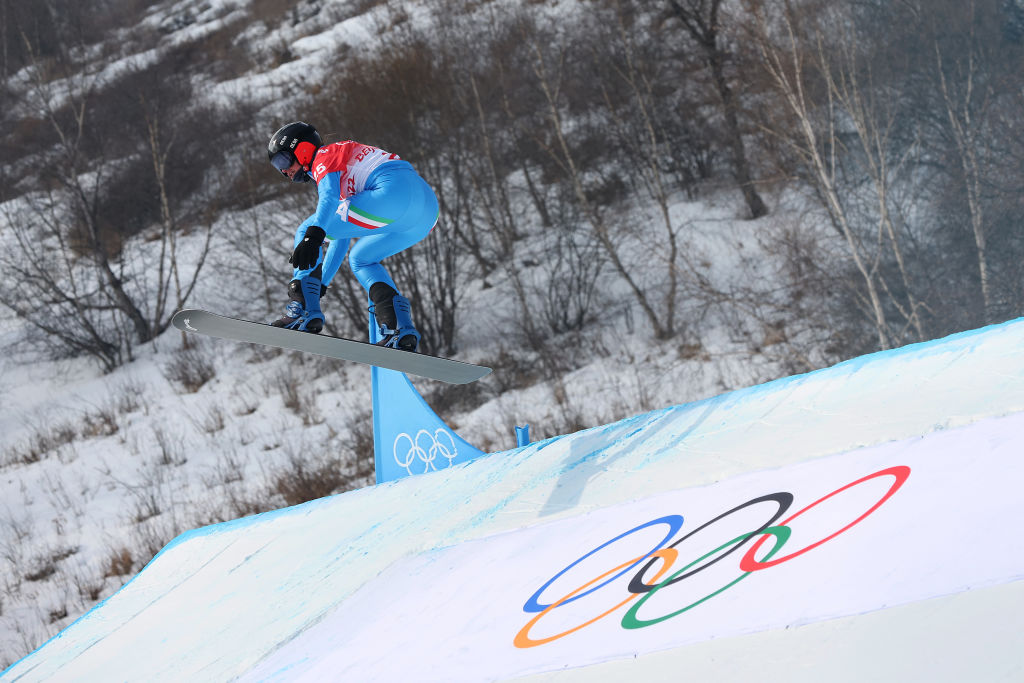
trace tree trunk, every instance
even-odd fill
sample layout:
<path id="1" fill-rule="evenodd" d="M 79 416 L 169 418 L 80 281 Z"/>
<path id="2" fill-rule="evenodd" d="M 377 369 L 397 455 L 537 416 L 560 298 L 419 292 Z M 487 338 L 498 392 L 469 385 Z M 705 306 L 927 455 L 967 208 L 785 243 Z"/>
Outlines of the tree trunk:
<path id="1" fill-rule="evenodd" d="M 705 53 L 705 58 L 721 103 L 733 162 L 735 178 L 747 204 L 752 220 L 768 214 L 767 207 L 755 188 L 739 122 L 736 99 L 726 77 L 724 67 L 727 56 L 720 46 L 718 38 L 720 0 L 711 0 L 708 16 L 702 16 L 703 2 L 699 8 L 686 8 L 677 0 L 668 0 L 669 4 L 688 32 Z"/>

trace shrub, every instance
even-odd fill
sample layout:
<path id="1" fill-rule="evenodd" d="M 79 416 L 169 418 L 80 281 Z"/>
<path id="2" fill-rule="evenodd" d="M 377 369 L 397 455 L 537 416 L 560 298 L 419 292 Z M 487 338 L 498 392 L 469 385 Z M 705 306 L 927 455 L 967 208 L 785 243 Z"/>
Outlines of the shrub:
<path id="1" fill-rule="evenodd" d="M 325 421 L 317 405 L 317 395 L 315 387 L 312 382 L 302 378 L 289 366 L 278 375 L 277 382 L 285 406 L 303 420 L 303 425 L 308 426 L 320 424 Z"/>
<path id="2" fill-rule="evenodd" d="M 123 547 L 118 550 L 112 551 L 107 562 L 107 566 L 104 577 L 118 577 L 127 575 L 132 572 L 134 562 L 131 551 L 127 547 Z"/>
<path id="3" fill-rule="evenodd" d="M 322 456 L 317 460 L 312 460 L 299 453 L 291 453 L 285 466 L 275 472 L 270 479 L 270 492 L 281 496 L 287 505 L 292 506 L 330 495 L 347 487 L 349 480 L 343 473 L 341 458 L 334 456 Z"/>
<path id="4" fill-rule="evenodd" d="M 180 386 L 185 393 L 195 393 L 216 375 L 216 370 L 212 360 L 201 348 L 195 346 L 175 351 L 172 359 L 164 368 L 164 376 L 171 382 Z"/>
<path id="5" fill-rule="evenodd" d="M 72 443 L 78 436 L 78 432 L 74 425 L 67 421 L 54 423 L 48 422 L 43 422 L 36 425 L 33 431 L 26 440 L 5 450 L 3 457 L 0 461 L 0 467 L 15 464 L 28 464 L 39 462 L 47 455 L 56 451 L 63 446 Z"/>

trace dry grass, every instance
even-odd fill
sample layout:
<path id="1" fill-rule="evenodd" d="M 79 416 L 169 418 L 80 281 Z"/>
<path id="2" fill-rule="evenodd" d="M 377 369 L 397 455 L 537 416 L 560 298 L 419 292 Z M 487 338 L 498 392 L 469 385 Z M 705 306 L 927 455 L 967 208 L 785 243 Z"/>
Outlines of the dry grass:
<path id="1" fill-rule="evenodd" d="M 194 346 L 173 352 L 171 361 L 164 366 L 164 375 L 169 381 L 178 386 L 186 393 L 195 393 L 216 375 L 216 369 L 212 360 L 207 352 L 200 346 Z"/>

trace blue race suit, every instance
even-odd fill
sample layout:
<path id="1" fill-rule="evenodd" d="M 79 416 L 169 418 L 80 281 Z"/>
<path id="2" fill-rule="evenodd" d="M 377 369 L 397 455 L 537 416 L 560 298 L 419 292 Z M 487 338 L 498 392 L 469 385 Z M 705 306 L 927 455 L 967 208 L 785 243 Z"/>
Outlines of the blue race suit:
<path id="1" fill-rule="evenodd" d="M 322 146 L 313 159 L 310 175 L 317 184 L 319 199 L 315 212 L 298 227 L 295 238 L 296 247 L 303 238 L 307 227 L 315 225 L 323 229 L 329 242 L 317 263 L 310 269 L 294 271 L 293 279 L 302 279 L 322 264 L 322 284 L 327 285 L 337 272 L 352 239 L 358 239 L 349 254 L 350 267 L 360 283 L 368 292 L 373 283 L 382 282 L 397 290 L 396 285 L 380 262 L 385 258 L 399 252 L 420 241 L 434 228 L 439 215 L 439 206 L 433 190 L 413 169 L 409 163 L 386 151 L 353 141 L 345 141 Z"/>

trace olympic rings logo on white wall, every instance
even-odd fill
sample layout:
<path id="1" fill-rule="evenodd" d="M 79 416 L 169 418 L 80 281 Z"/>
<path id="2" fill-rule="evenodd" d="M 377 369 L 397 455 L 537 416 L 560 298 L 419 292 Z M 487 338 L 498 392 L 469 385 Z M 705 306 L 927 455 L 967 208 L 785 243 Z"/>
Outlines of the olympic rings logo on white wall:
<path id="1" fill-rule="evenodd" d="M 396 463 L 406 470 L 409 475 L 413 474 L 413 465 L 418 459 L 423 465 L 422 473 L 451 466 L 458 453 L 453 436 L 449 431 L 443 428 L 439 428 L 432 433 L 424 429 L 420 429 L 416 434 L 415 438 L 406 433 L 401 433 L 396 437 L 393 447 L 393 453 Z M 441 459 L 448 460 L 439 467 L 436 463 Z"/>

